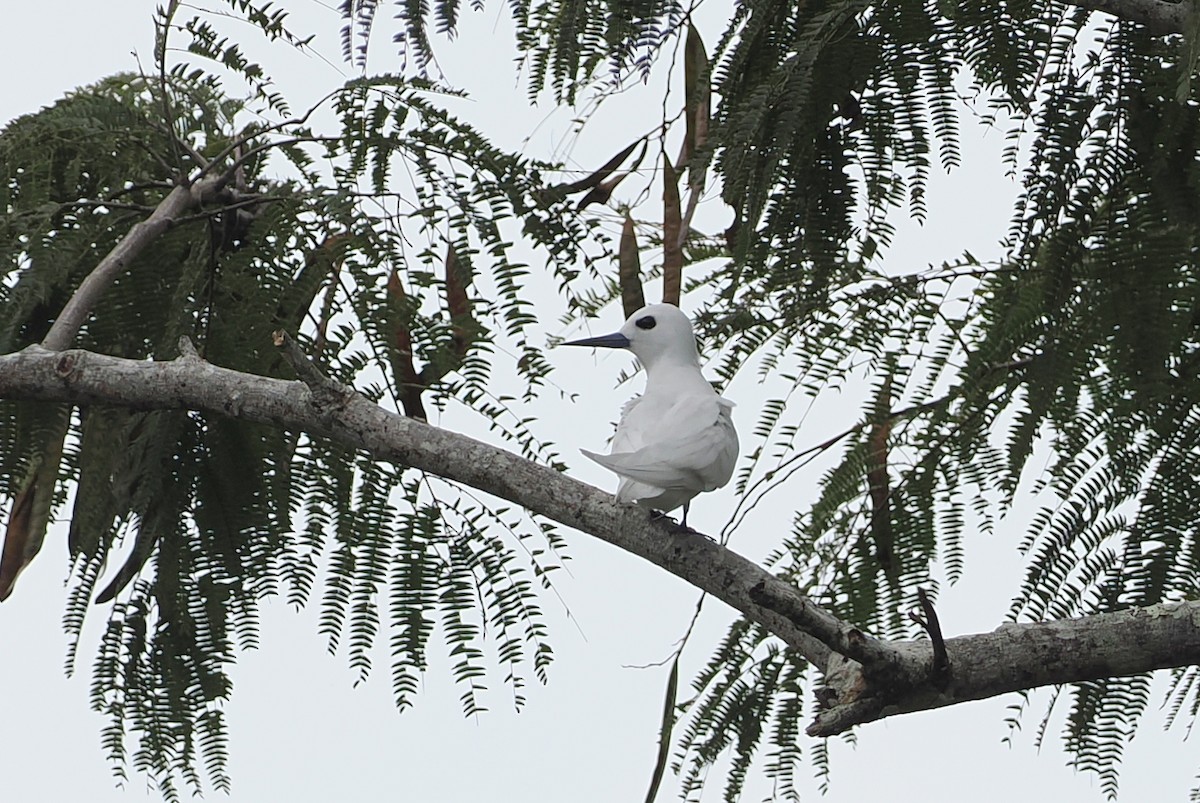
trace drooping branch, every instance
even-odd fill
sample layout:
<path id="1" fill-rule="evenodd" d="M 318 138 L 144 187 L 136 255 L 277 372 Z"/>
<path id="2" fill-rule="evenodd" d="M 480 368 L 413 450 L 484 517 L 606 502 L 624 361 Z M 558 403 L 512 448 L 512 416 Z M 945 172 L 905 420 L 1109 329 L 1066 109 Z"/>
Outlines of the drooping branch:
<path id="1" fill-rule="evenodd" d="M 718 598 L 775 634 L 824 673 L 823 708 L 808 732 L 829 736 L 870 720 L 1048 685 L 1082 681 L 1200 663 L 1200 602 L 1165 605 L 1056 622 L 1005 625 L 995 632 L 945 639 L 941 671 L 935 671 L 935 653 L 928 640 L 890 642 L 875 639 L 818 606 L 780 578 L 722 546 L 649 517 L 637 506 L 618 503 L 611 495 L 504 450 L 382 409 L 353 391 L 332 384 L 311 365 L 305 383 L 267 378 L 216 367 L 192 355 L 168 362 L 128 360 L 77 350 L 55 352 L 33 345 L 21 352 L 0 356 L 0 398 L 111 404 L 133 409 L 192 409 L 300 430 L 366 451 L 378 459 L 412 466 L 500 497 L 636 554 Z M 304 358 L 285 337 L 277 338 L 295 365 Z"/>

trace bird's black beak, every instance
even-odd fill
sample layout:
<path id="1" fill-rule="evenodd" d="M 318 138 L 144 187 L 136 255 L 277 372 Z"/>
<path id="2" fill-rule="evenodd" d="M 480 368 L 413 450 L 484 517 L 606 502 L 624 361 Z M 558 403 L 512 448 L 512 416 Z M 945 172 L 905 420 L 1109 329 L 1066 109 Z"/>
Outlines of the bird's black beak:
<path id="1" fill-rule="evenodd" d="M 619 332 L 602 336 L 571 341 L 560 344 L 566 346 L 577 346 L 611 348 L 629 348 L 632 342 L 624 335 Z"/>

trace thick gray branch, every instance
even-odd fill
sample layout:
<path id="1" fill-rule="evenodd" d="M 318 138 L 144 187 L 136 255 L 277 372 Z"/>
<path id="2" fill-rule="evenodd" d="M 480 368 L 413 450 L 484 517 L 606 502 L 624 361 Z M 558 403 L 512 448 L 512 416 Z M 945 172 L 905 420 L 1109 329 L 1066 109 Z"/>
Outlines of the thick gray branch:
<path id="1" fill-rule="evenodd" d="M 0 356 L 0 398 L 100 402 L 135 409 L 196 409 L 313 433 L 361 449 L 378 459 L 413 467 L 474 487 L 607 541 L 652 562 L 722 600 L 775 634 L 813 663 L 823 668 L 831 652 L 818 636 L 833 628 L 852 628 L 814 606 L 796 622 L 751 598 L 769 599 L 797 593 L 792 587 L 739 555 L 698 535 L 672 532 L 670 523 L 650 521 L 644 509 L 616 502 L 611 495 L 504 450 L 385 410 L 350 390 L 333 404 L 324 389 L 315 394 L 304 383 L 267 378 L 221 368 L 194 358 L 160 362 L 121 359 L 75 349 L 56 353 L 34 345 L 18 353 Z"/>
<path id="2" fill-rule="evenodd" d="M 808 730 L 810 735 L 827 736 L 845 731 L 854 725 L 896 714 L 929 709 L 1042 686 L 1140 674 L 1153 670 L 1200 664 L 1200 601 L 1165 604 L 1068 620 L 1005 625 L 992 632 L 948 639 L 945 643 L 950 666 L 940 682 L 931 682 L 931 650 L 914 650 L 892 678 L 893 688 L 885 689 L 864 679 L 860 668 L 851 666 L 834 679 L 825 677 L 836 696 Z M 928 642 L 899 642 L 892 645 L 907 648 Z"/>
<path id="3" fill-rule="evenodd" d="M 1067 0 L 1070 4 L 1107 13 L 1115 17 L 1145 24 L 1151 33 L 1158 35 L 1187 33 L 1191 24 L 1193 4 L 1191 0 L 1182 0 L 1182 2 L 1169 2 L 1165 0 Z"/>
<path id="4" fill-rule="evenodd" d="M 0 358 L 0 398 L 111 404 L 136 409 L 194 409 L 301 430 L 364 450 L 376 458 L 410 466 L 477 488 L 611 543 L 652 562 L 722 600 L 773 633 L 825 672 L 824 709 L 810 728 L 812 735 L 829 735 L 894 714 L 939 707 L 1025 689 L 1200 663 L 1200 602 L 1159 606 L 1058 622 L 1006 625 L 996 631 L 945 640 L 947 666 L 933 672 L 933 652 L 927 640 L 887 642 L 872 638 L 812 603 L 788 584 L 740 556 L 698 535 L 676 532 L 670 524 L 650 521 L 642 509 L 617 502 L 608 494 L 498 448 L 384 410 L 353 391 L 333 386 L 321 377 L 308 377 L 317 393 L 302 383 L 265 378 L 218 368 L 192 356 L 169 362 L 127 360 L 73 350 L 57 353 L 35 346 Z"/>

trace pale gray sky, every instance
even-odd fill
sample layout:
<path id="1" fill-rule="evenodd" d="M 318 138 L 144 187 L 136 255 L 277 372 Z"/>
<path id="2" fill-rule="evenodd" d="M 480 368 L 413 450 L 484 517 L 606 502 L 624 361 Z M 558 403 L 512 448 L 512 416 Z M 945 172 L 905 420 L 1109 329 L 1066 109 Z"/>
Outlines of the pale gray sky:
<path id="1" fill-rule="evenodd" d="M 548 687 L 529 686 L 525 711 L 515 715 L 500 679 L 494 677 L 486 715 L 466 720 L 437 649 L 416 708 L 399 715 L 392 708 L 385 653 L 371 681 L 355 689 L 344 656 L 328 656 L 310 610 L 297 616 L 277 603 L 265 608 L 261 649 L 240 657 L 230 706 L 232 801 L 395 799 L 429 801 L 641 801 L 654 757 L 665 670 L 628 668 L 664 659 L 686 626 L 697 593 L 679 579 L 589 537 L 572 533 L 570 575 L 557 580 L 571 618 L 551 599 L 555 658 Z M 102 720 L 88 709 L 89 664 L 104 610 L 95 611 L 75 678 L 63 678 L 64 529 L 58 526 L 10 599 L 0 606 L 0 773 L 4 801 L 120 803 L 158 798 L 135 773 L 125 789 L 116 789 L 98 741 Z M 1001 744 L 1008 697 L 887 720 L 858 729 L 856 746 L 835 742 L 830 803 L 874 800 L 1099 802 L 1099 783 L 1068 768 L 1054 738 L 1038 756 L 1028 735 L 1018 734 L 1012 747 Z M 0 32 L 0 66 L 7 77 L 0 98 L 0 123 L 54 101 L 69 89 L 136 66 L 134 50 L 149 67 L 154 0 L 107 3 L 61 0 L 36 4 L 8 4 Z M 964 247 L 983 257 L 1007 226 L 1013 188 L 999 163 L 1000 131 L 984 136 L 966 129 L 964 168 L 932 183 L 926 227 L 902 226 L 890 255 L 891 263 L 911 268 L 955 257 Z M 460 41 L 439 43 L 438 56 L 450 79 L 474 92 L 476 99 L 461 108 L 504 145 L 515 146 L 536 130 L 531 153 L 569 138 L 571 113 L 545 105 L 529 111 L 513 75 L 513 50 L 504 12 L 494 3 L 482 16 L 468 13 Z M 579 478 L 611 488 L 611 477 L 576 454 L 577 447 L 600 448 L 621 405 L 641 384 L 614 386 L 628 356 L 553 353 L 558 386 L 589 393 L 577 408 L 549 393 L 533 410 L 548 418 L 542 432 L 561 447 Z M 947 635 L 992 629 L 1000 623 L 1021 567 L 1014 548 L 1020 521 L 991 536 L 968 540 L 968 570 L 959 585 L 944 592 L 938 607 Z M 1122 784 L 1126 801 L 1183 800 L 1199 763 L 1178 729 L 1164 736 L 1153 711 L 1128 750 Z M 662 94 L 653 87 L 628 92 L 606 110 L 602 125 L 587 130 L 570 155 L 586 168 L 596 166 L 656 120 Z M 262 54 L 249 33 L 245 42 L 299 106 L 341 81 L 334 66 L 276 48 Z M 770 551 L 786 531 L 790 516 L 779 500 L 735 536 L 732 547 L 753 557 Z M 297 30 L 317 32 L 315 47 L 342 69 L 336 14 L 318 3 L 292 0 Z M 713 603 L 689 652 L 683 680 L 704 661 L 730 614 Z M 734 503 L 728 489 L 696 500 L 691 523 L 716 530 Z M 729 388 L 744 435 L 749 430 L 762 394 L 750 378 Z M 818 415 L 808 418 L 814 444 L 836 429 Z M 712 772 L 705 800 L 720 800 L 720 767 Z M 746 801 L 768 797 L 770 788 L 762 779 L 750 785 Z M 819 799 L 816 785 L 800 772 L 806 800 Z M 613 309 L 600 330 L 616 329 L 622 315 Z M 1036 704 L 1024 727 L 1031 734 L 1039 719 Z M 669 777 L 659 799 L 673 800 L 674 785 Z M 377 56 L 387 55 L 387 38 L 380 36 Z"/>

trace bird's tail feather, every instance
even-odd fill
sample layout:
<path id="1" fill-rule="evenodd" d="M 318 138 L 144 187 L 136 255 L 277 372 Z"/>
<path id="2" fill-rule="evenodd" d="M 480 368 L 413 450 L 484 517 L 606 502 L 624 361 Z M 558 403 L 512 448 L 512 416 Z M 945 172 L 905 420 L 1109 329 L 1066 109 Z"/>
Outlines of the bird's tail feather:
<path id="1" fill-rule="evenodd" d="M 645 462 L 646 458 L 642 452 L 623 453 L 603 455 L 581 450 L 585 456 L 623 477 L 637 482 L 663 489 L 690 486 L 686 476 L 677 468 L 664 461 L 656 460 Z"/>

